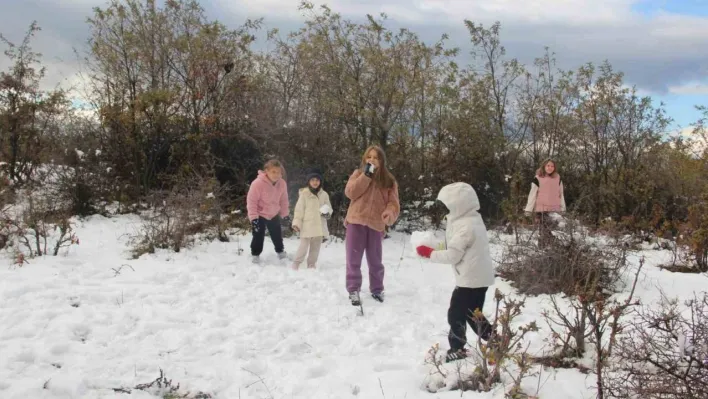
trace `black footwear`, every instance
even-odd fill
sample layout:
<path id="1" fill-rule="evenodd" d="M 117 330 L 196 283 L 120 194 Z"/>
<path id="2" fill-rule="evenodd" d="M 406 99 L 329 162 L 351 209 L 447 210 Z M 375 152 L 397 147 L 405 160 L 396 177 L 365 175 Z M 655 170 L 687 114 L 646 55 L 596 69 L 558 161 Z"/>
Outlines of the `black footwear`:
<path id="1" fill-rule="evenodd" d="M 464 349 L 455 350 L 451 350 L 453 349 L 448 350 L 445 360 L 446 363 L 467 358 L 468 354 L 467 350 L 463 348 Z"/>
<path id="2" fill-rule="evenodd" d="M 350 292 L 349 294 L 349 298 L 353 306 L 360 306 L 361 304 L 361 302 L 360 297 L 358 292 Z"/>
<path id="3" fill-rule="evenodd" d="M 382 292 L 380 293 L 373 293 L 371 294 L 374 299 L 379 302 L 382 303 L 384 302 L 384 293 Z"/>

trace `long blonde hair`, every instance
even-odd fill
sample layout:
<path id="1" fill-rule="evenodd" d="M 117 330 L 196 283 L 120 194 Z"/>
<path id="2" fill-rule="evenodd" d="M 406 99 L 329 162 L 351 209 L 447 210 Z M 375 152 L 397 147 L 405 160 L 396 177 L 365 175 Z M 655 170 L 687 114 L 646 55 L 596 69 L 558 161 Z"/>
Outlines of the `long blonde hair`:
<path id="1" fill-rule="evenodd" d="M 545 170 L 545 166 L 549 163 L 553 163 L 554 165 L 554 172 L 549 176 L 554 177 L 559 174 L 558 173 L 558 168 L 557 164 L 553 159 L 549 158 L 547 158 L 541 163 L 539 168 L 537 169 L 536 174 L 539 177 L 544 177 L 548 176 Z"/>
<path id="2" fill-rule="evenodd" d="M 395 178 L 386 167 L 386 157 L 385 153 L 381 147 L 374 145 L 368 147 L 364 153 L 363 153 L 360 167 L 363 170 L 366 164 L 366 158 L 370 151 L 375 150 L 379 159 L 380 165 L 374 172 L 373 179 L 377 186 L 385 188 L 391 188 L 397 183 Z"/>

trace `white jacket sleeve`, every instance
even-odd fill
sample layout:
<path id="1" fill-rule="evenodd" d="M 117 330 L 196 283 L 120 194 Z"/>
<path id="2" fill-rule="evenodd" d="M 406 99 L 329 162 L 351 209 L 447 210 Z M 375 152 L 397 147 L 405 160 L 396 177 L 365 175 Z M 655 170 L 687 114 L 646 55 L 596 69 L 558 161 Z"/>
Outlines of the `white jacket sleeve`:
<path id="1" fill-rule="evenodd" d="M 531 183 L 531 189 L 528 197 L 527 204 L 525 210 L 525 212 L 533 212 L 534 210 L 536 199 L 538 194 L 538 190 L 539 188 L 535 183 Z"/>
<path id="2" fill-rule="evenodd" d="M 292 220 L 292 226 L 301 229 L 303 224 L 304 217 L 305 211 L 305 200 L 302 195 L 300 195 L 297 202 L 295 207 L 294 216 Z"/>
<path id="3" fill-rule="evenodd" d="M 464 256 L 467 249 L 472 246 L 474 239 L 474 233 L 469 227 L 465 226 L 456 231 L 453 237 L 447 244 L 447 250 L 433 251 L 430 258 L 432 262 L 437 263 L 455 265 L 459 263 Z"/>

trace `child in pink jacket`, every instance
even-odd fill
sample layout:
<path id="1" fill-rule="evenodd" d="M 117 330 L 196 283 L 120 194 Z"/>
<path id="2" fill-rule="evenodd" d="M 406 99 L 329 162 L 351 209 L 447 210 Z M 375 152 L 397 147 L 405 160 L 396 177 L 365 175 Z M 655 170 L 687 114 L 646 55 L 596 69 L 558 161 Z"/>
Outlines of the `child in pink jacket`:
<path id="1" fill-rule="evenodd" d="M 266 228 L 269 233 L 279 259 L 285 259 L 287 256 L 284 250 L 281 223 L 281 218 L 286 218 L 289 214 L 289 202 L 287 190 L 287 184 L 283 178 L 283 166 L 278 160 L 271 159 L 264 166 L 264 170 L 260 170 L 256 179 L 251 183 L 247 197 L 247 205 L 248 217 L 251 223 L 253 237 L 251 244 L 252 263 L 259 263 L 264 243 Z"/>
<path id="2" fill-rule="evenodd" d="M 540 166 L 532 183 L 525 211 L 529 215 L 535 212 L 535 220 L 539 227 L 539 246 L 543 247 L 547 247 L 553 240 L 550 223 L 550 213 L 560 213 L 565 212 L 566 208 L 564 193 L 563 183 L 557 169 L 556 164 L 552 159 L 546 159 Z"/>

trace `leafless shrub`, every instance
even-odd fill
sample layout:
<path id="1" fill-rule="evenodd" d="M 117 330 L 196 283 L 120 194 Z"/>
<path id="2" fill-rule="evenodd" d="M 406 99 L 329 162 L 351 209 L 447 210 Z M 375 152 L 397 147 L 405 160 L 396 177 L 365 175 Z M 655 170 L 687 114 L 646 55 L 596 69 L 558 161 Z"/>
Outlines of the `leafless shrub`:
<path id="1" fill-rule="evenodd" d="M 214 179 L 202 177 L 198 175 L 191 175 L 183 178 L 170 192 L 154 192 L 149 197 L 150 211 L 143 215 L 143 224 L 138 234 L 132 237 L 133 256 L 136 258 L 146 253 L 153 253 L 158 249 L 172 249 L 175 253 L 193 244 L 195 236 L 200 233 L 205 235 L 207 239 L 217 238 L 223 241 L 228 241 L 226 230 L 235 219 L 235 215 L 231 213 L 224 213 L 224 188 Z"/>
<path id="2" fill-rule="evenodd" d="M 50 254 L 54 256 L 58 255 L 61 248 L 79 244 L 79 239 L 73 229 L 73 225 L 70 220 L 70 213 L 49 196 L 40 192 L 34 192 L 27 190 L 25 194 L 25 203 L 13 207 L 7 206 L 0 212 L 0 234 L 15 254 L 16 263 L 21 266 L 27 262 L 27 258 L 31 258 Z"/>
<path id="3" fill-rule="evenodd" d="M 612 297 L 611 293 L 599 287 L 599 273 L 588 284 L 576 286 L 573 293 L 563 298 L 565 303 L 561 303 L 560 295 L 551 295 L 551 309 L 544 310 L 543 314 L 552 332 L 551 338 L 556 350 L 550 358 L 555 358 L 557 363 L 568 357 L 579 357 L 585 354 L 587 347 L 587 343 L 591 344 L 594 361 L 594 366 L 592 370 L 596 376 L 596 387 L 599 399 L 605 398 L 606 368 L 610 362 L 618 335 L 623 333 L 626 323 L 626 317 L 639 302 L 634 298 L 635 290 L 644 263 L 642 259 L 636 270 L 629 294 L 625 299 L 621 300 Z M 623 251 L 620 260 L 626 263 L 626 255 Z M 548 363 L 548 357 L 541 360 Z"/>
<path id="4" fill-rule="evenodd" d="M 160 369 L 160 376 L 148 383 L 139 384 L 132 388 L 113 388 L 113 392 L 131 394 L 133 390 L 138 390 L 146 392 L 164 399 L 210 399 L 213 397 L 211 394 L 200 392 L 193 394 L 189 392 L 182 392 L 179 383 L 174 385 L 172 380 L 166 378 L 162 369 Z"/>
<path id="5" fill-rule="evenodd" d="M 607 394 L 614 398 L 679 399 L 695 399 L 708 397 L 708 294 L 704 293 L 681 306 L 679 301 L 664 298 L 659 306 L 644 306 L 637 314 L 637 318 L 626 328 L 625 333 L 617 342 L 614 365 L 604 388 Z"/>
<path id="6" fill-rule="evenodd" d="M 468 345 L 468 351 L 473 354 L 467 359 L 455 363 L 456 370 L 450 370 L 448 366 L 444 364 L 444 357 L 439 352 L 439 348 L 436 343 L 429 351 L 425 363 L 431 366 L 431 375 L 443 379 L 455 377 L 455 383 L 448 388 L 454 390 L 488 392 L 492 390 L 497 384 L 502 382 L 502 375 L 507 374 L 511 379 L 511 386 L 508 392 L 509 398 L 526 398 L 521 388 L 521 380 L 530 374 L 532 366 L 527 350 L 523 345 L 524 339 L 527 333 L 538 330 L 535 322 L 531 322 L 525 325 L 516 326 L 514 321 L 520 315 L 525 301 L 512 299 L 495 290 L 495 312 L 492 328 L 496 333 L 494 338 L 488 342 L 483 342 L 479 336 L 476 342 Z M 471 364 L 473 372 L 464 374 L 462 365 Z M 430 391 L 443 386 L 442 381 L 438 381 L 437 386 L 428 387 Z M 481 320 L 481 314 L 477 312 L 474 316 L 477 320 Z"/>
<path id="7" fill-rule="evenodd" d="M 514 286 L 523 294 L 534 295 L 564 293 L 571 296 L 581 287 L 594 286 L 600 291 L 614 290 L 614 286 L 626 265 L 623 247 L 602 246 L 594 240 L 572 219 L 566 219 L 565 224 L 554 237 L 549 246 L 541 248 L 528 241 L 506 245 L 504 258 L 501 262 L 498 271 L 500 276 L 511 281 Z"/>

